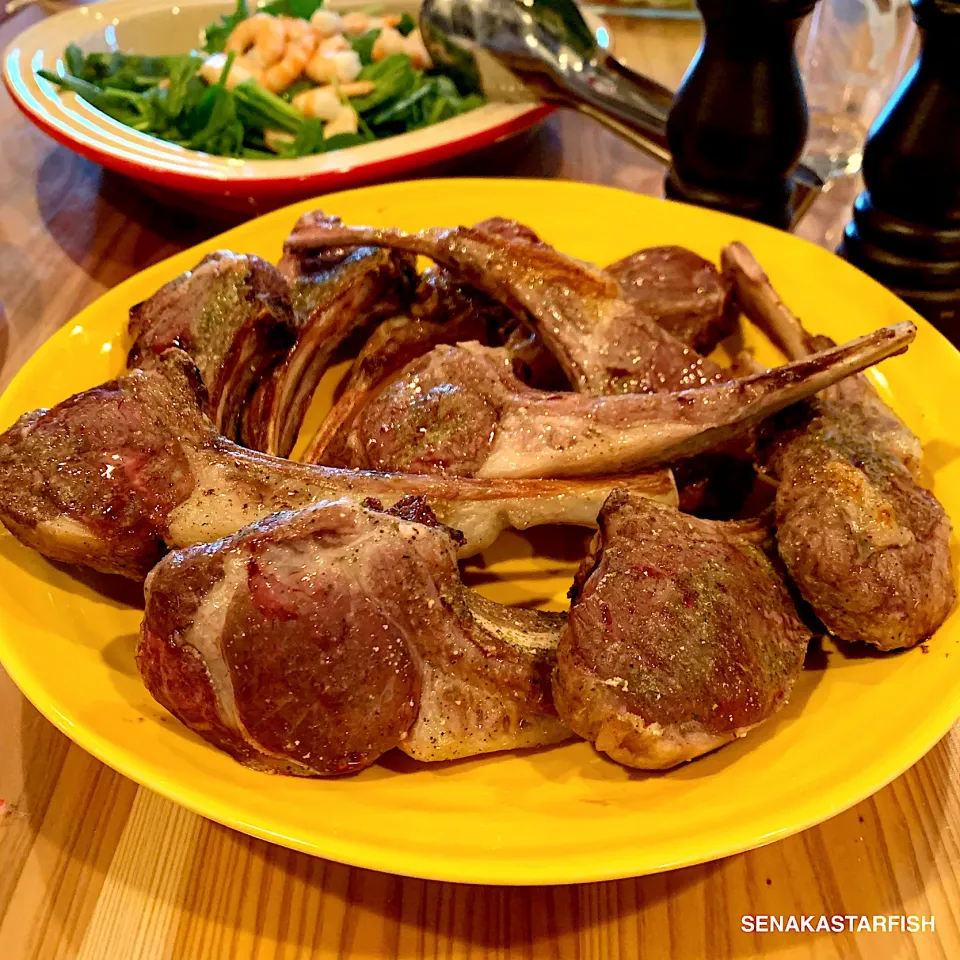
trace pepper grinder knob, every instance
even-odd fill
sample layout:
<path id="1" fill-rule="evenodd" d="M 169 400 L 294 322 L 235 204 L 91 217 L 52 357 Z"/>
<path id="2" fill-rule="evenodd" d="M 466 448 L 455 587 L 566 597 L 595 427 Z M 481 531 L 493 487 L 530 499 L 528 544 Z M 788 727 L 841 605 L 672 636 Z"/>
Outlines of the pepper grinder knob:
<path id="1" fill-rule="evenodd" d="M 866 190 L 858 197 L 839 252 L 853 264 L 880 281 L 927 318 L 960 347 L 960 0 L 911 0 L 922 41 L 920 54 L 912 69 L 881 114 L 870 133 L 864 150 L 863 171 Z"/>
<path id="2" fill-rule="evenodd" d="M 807 109 L 794 48 L 797 31 L 818 0 L 697 0 L 706 27 L 703 42 L 679 89 L 666 128 L 673 161 L 664 186 L 668 197 L 725 211 L 784 228 L 793 220 L 791 174 L 804 147 L 808 125 Z"/>

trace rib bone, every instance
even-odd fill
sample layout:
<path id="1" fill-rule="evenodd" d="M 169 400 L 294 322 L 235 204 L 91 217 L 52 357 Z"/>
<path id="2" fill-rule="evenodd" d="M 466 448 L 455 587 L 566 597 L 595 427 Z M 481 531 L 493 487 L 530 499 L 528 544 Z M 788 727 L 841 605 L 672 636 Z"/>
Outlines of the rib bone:
<path id="1" fill-rule="evenodd" d="M 401 230 L 345 226 L 327 221 L 298 224 L 284 245 L 288 254 L 353 244 L 369 244 L 424 255 L 445 266 L 531 324 L 560 363 L 575 389 L 592 393 L 654 392 L 668 382 L 671 389 L 681 386 L 699 386 L 723 377 L 718 367 L 682 344 L 640 309 L 625 301 L 617 280 L 598 268 L 566 256 L 547 245 L 475 228 L 432 229 L 413 234 Z"/>
<path id="2" fill-rule="evenodd" d="M 299 276 L 293 285 L 297 310 L 302 319 L 296 344 L 251 401 L 245 427 L 245 437 L 253 448 L 278 456 L 289 456 L 314 393 L 336 350 L 355 331 L 395 314 L 407 305 L 414 270 L 406 257 L 367 247 L 351 251 L 340 261 L 308 276 Z"/>
<path id="3" fill-rule="evenodd" d="M 746 378 L 675 394 L 636 394 L 605 396 L 541 392 L 525 386 L 513 376 L 507 352 L 471 344 L 439 348 L 412 364 L 362 411 L 348 442 L 353 467 L 486 477 L 570 476 L 642 469 L 698 454 L 741 434 L 768 416 L 882 359 L 905 350 L 915 334 L 915 326 L 905 322 L 789 365 Z"/>

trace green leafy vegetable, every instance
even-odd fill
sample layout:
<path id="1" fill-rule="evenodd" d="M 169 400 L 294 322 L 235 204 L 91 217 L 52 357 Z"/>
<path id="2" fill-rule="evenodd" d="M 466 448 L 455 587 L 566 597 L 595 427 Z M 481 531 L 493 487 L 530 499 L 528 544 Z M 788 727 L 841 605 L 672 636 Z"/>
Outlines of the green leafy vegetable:
<path id="1" fill-rule="evenodd" d="M 70 44 L 63 53 L 64 75 L 38 70 L 43 79 L 73 93 L 118 122 L 172 143 L 213 154 L 250 159 L 304 156 L 338 150 L 427 126 L 476 108 L 484 102 L 478 94 L 461 88 L 446 76 L 418 70 L 406 54 L 394 54 L 375 64 L 371 56 L 380 29 L 347 38 L 363 64 L 358 79 L 374 83 L 372 93 L 348 101 L 358 114 L 358 132 L 325 136 L 323 122 L 302 115 L 290 102 L 298 93 L 315 88 L 314 82 L 302 76 L 278 96 L 249 79 L 228 90 L 227 85 L 235 55 L 231 52 L 214 83 L 207 83 L 199 74 L 205 58 L 192 53 L 175 56 L 146 56 L 116 52 L 84 54 L 76 44 Z M 249 0 L 237 0 L 235 9 L 205 29 L 204 48 L 207 53 L 222 53 L 232 30 L 257 9 Z M 322 0 L 271 0 L 261 11 L 271 14 L 307 19 L 322 6 Z M 413 18 L 405 14 L 397 28 L 407 36 L 417 27 Z"/>
<path id="2" fill-rule="evenodd" d="M 260 8 L 260 12 L 281 16 L 287 16 L 307 20 L 319 9 L 323 6 L 323 0 L 274 0 Z"/>
<path id="3" fill-rule="evenodd" d="M 42 78 L 75 93 L 92 105 L 114 119 L 137 130 L 148 130 L 152 122 L 152 107 L 143 95 L 124 90 L 102 89 L 82 79 L 70 76 L 60 76 L 41 69 L 38 73 Z"/>
<path id="4" fill-rule="evenodd" d="M 85 63 L 82 51 L 76 44 L 69 44 L 64 53 L 64 61 L 68 73 L 76 77 L 82 77 Z"/>
<path id="5" fill-rule="evenodd" d="M 331 152 L 337 150 L 359 145 L 369 142 L 370 138 L 358 133 L 340 133 L 326 139 L 323 145 L 323 152 Z"/>
<path id="6" fill-rule="evenodd" d="M 376 89 L 369 94 L 351 100 L 351 104 L 359 113 L 364 114 L 390 101 L 404 97 L 413 90 L 417 77 L 417 73 L 412 66 L 412 62 L 407 54 L 391 54 L 380 62 L 363 67 L 357 80 L 368 80 L 376 83 Z"/>
<path id="7" fill-rule="evenodd" d="M 204 49 L 211 53 L 223 52 L 229 35 L 238 24 L 249 16 L 246 0 L 237 0 L 236 7 L 232 14 L 222 16 L 218 22 L 210 25 L 204 30 Z"/>
<path id="8" fill-rule="evenodd" d="M 199 58 L 185 57 L 176 62 L 172 63 L 168 77 L 164 107 L 169 118 L 173 121 L 186 110 L 195 106 L 203 96 L 205 86 L 196 74 L 200 63 Z"/>
<path id="9" fill-rule="evenodd" d="M 433 93 L 433 89 L 430 81 L 422 82 L 406 96 L 391 103 L 369 118 L 370 127 L 376 127 L 402 120 L 413 120 L 416 115 L 413 110 L 421 101 Z"/>
<path id="10" fill-rule="evenodd" d="M 306 121 L 303 115 L 282 98 L 261 87 L 250 79 L 237 85 L 233 92 L 238 106 L 238 112 L 246 126 L 262 131 L 267 130 L 279 130 L 296 135 Z"/>
<path id="11" fill-rule="evenodd" d="M 236 102 L 234 94 L 219 83 L 208 88 L 200 102 L 194 110 L 186 132 L 190 135 L 184 146 L 197 150 L 229 156 L 236 156 L 240 152 L 244 135 L 244 128 L 238 117 Z"/>
<path id="12" fill-rule="evenodd" d="M 381 32 L 380 28 L 376 28 L 368 31 L 364 34 L 348 37 L 349 41 L 354 50 L 358 55 L 362 65 L 367 66 L 372 65 L 373 61 L 372 56 L 372 50 L 375 43 Z"/>
<path id="13" fill-rule="evenodd" d="M 69 74 L 105 89 L 117 89 L 137 92 L 147 90 L 158 85 L 170 75 L 171 71 L 179 68 L 188 61 L 195 72 L 201 61 L 192 55 L 171 57 L 151 57 L 113 53 L 92 53 L 84 57 L 79 48 L 72 44 L 64 53 L 64 62 Z"/>
<path id="14" fill-rule="evenodd" d="M 291 147 L 291 155 L 297 157 L 322 152 L 323 148 L 324 135 L 322 122 L 316 119 L 311 118 L 304 121 L 298 131 Z"/>

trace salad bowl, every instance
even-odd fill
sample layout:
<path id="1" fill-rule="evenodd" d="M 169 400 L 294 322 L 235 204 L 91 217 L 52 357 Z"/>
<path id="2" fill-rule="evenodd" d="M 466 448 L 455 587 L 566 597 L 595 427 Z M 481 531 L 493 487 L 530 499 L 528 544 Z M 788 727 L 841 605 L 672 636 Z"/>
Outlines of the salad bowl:
<path id="1" fill-rule="evenodd" d="M 298 158 L 245 159 L 213 155 L 179 146 L 123 125 L 72 93 L 63 92 L 36 72 L 62 73 L 64 49 L 74 43 L 85 52 L 121 52 L 154 55 L 186 54 L 201 47 L 204 28 L 233 11 L 231 0 L 107 0 L 101 3 L 69 10 L 33 25 L 16 38 L 3 54 L 3 79 L 17 107 L 40 129 L 73 151 L 105 167 L 138 180 L 169 199 L 178 194 L 178 201 L 249 213 L 336 189 L 419 174 L 431 167 L 495 145 L 539 125 L 554 108 L 547 105 L 491 103 L 428 127 L 360 145 Z M 414 0 L 386 0 L 381 12 L 418 14 L 419 4 Z M 329 0 L 328 9 L 341 13 L 370 10 L 365 0 Z M 609 47 L 608 33 L 598 19 L 589 20 L 602 46 Z"/>

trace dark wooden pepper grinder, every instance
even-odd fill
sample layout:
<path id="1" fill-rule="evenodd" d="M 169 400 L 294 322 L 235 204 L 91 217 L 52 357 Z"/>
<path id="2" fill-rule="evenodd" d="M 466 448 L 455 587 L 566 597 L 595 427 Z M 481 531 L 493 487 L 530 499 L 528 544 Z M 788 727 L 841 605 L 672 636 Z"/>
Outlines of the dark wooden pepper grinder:
<path id="1" fill-rule="evenodd" d="M 839 252 L 851 262 L 882 283 L 934 323 L 955 344 L 960 346 L 960 0 L 911 0 L 922 41 L 920 57 L 870 132 L 864 152 L 863 173 L 866 189 L 854 204 L 854 219 L 847 226 Z"/>
<path id="2" fill-rule="evenodd" d="M 678 91 L 666 128 L 673 161 L 665 183 L 668 197 L 733 213 L 784 228 L 791 222 L 792 172 L 804 147 L 808 124 L 807 110 L 794 49 L 797 31 L 804 17 L 811 12 L 818 0 L 696 0 L 705 22 L 704 40 Z"/>

